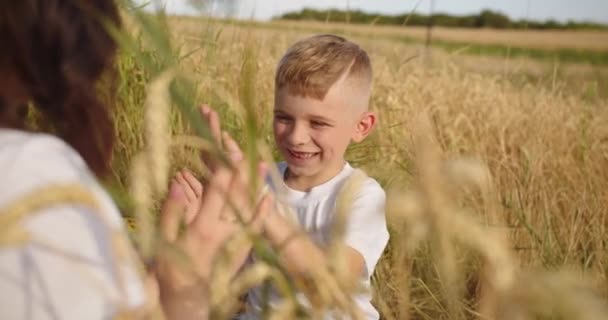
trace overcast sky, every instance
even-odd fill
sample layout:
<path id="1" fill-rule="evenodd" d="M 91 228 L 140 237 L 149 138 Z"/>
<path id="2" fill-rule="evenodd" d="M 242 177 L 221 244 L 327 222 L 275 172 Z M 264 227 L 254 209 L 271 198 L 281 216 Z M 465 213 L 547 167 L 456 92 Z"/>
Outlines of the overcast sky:
<path id="1" fill-rule="evenodd" d="M 606 23 L 608 24 L 608 0 L 470 0 L 435 0 L 435 12 L 447 13 L 460 15 L 477 13 L 484 9 L 489 9 L 499 11 L 515 19 L 526 18 L 537 20 L 555 19 L 559 21 L 565 21 L 570 19 L 579 21 L 584 20 Z M 420 13 L 429 13 L 431 0 L 294 0 L 215 0 L 214 11 L 219 14 L 221 3 L 232 2 L 231 15 L 241 18 L 247 18 L 252 17 L 261 21 L 289 11 L 299 10 L 305 7 L 316 8 L 337 8 L 346 9 L 348 4 L 351 9 L 361 9 L 365 11 L 389 14 L 397 14 L 409 12 L 419 3 L 416 11 Z M 196 14 L 196 10 L 189 6 L 189 0 L 155 0 L 165 2 L 170 12 L 185 14 Z"/>

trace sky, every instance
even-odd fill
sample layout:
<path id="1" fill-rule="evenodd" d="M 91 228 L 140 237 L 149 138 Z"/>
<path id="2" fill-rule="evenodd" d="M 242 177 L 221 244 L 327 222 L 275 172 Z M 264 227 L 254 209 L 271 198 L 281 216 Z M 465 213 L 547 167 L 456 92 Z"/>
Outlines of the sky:
<path id="1" fill-rule="evenodd" d="M 499 11 L 514 19 L 528 18 L 542 21 L 553 19 L 563 22 L 568 20 L 583 21 L 592 21 L 608 24 L 608 0 L 468 0 L 434 0 L 435 12 L 447 13 L 457 15 L 461 15 L 478 13 L 484 9 Z M 431 0 L 227 0 L 207 0 L 207 2 L 215 2 L 207 9 L 218 15 L 223 15 L 227 2 L 231 16 L 241 18 L 253 18 L 257 20 L 266 20 L 286 12 L 297 10 L 307 7 L 312 8 L 333 8 L 346 9 L 347 5 L 352 9 L 359 9 L 369 12 L 389 14 L 398 14 L 410 12 L 417 6 L 416 12 L 426 14 L 430 11 Z M 190 0 L 154 0 L 165 2 L 168 10 L 173 13 L 186 14 L 196 14 L 196 10 L 189 5 Z M 193 0 L 201 2 L 205 0 Z"/>

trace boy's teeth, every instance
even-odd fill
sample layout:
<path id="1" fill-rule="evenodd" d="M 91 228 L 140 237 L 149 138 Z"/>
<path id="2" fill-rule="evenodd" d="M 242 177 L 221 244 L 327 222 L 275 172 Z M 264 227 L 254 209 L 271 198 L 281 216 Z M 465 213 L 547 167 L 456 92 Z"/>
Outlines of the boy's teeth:
<path id="1" fill-rule="evenodd" d="M 314 153 L 307 153 L 291 151 L 292 154 L 297 158 L 307 159 L 312 157 L 313 155 L 314 157 Z"/>

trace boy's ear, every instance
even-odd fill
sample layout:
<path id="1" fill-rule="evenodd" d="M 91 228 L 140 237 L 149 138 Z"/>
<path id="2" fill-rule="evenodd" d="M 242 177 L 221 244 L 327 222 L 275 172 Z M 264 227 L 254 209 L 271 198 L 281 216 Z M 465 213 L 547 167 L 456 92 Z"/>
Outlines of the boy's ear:
<path id="1" fill-rule="evenodd" d="M 358 143 L 364 140 L 373 130 L 375 126 L 377 121 L 377 117 L 375 113 L 371 112 L 364 112 L 361 116 L 357 123 L 355 132 L 352 138 L 354 142 Z"/>

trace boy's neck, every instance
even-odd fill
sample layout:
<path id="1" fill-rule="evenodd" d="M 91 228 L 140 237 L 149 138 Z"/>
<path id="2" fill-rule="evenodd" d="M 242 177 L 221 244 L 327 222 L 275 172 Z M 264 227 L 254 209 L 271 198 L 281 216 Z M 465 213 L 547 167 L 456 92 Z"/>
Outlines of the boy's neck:
<path id="1" fill-rule="evenodd" d="M 344 159 L 335 165 L 320 172 L 316 175 L 312 176 L 297 176 L 290 172 L 289 167 L 286 168 L 283 178 L 286 185 L 290 188 L 294 190 L 305 192 L 309 192 L 313 188 L 329 181 L 339 174 L 342 170 L 346 162 Z"/>

